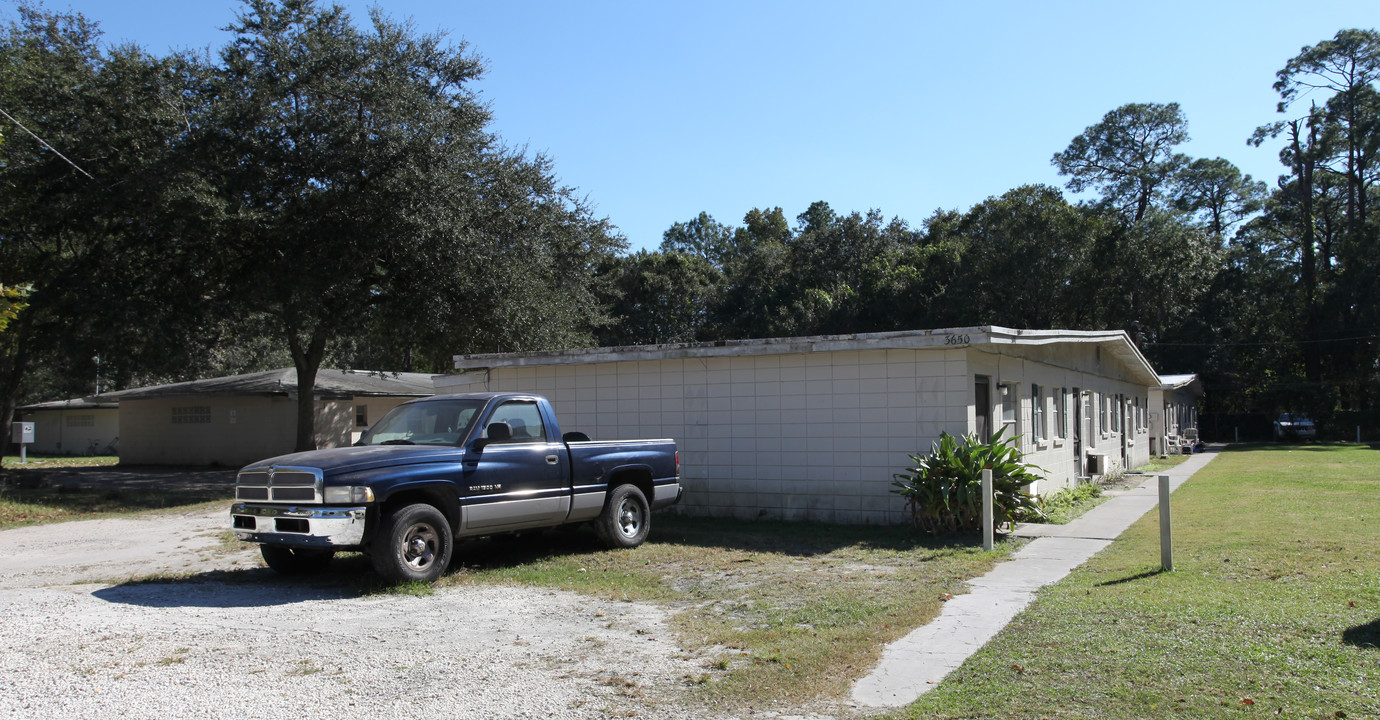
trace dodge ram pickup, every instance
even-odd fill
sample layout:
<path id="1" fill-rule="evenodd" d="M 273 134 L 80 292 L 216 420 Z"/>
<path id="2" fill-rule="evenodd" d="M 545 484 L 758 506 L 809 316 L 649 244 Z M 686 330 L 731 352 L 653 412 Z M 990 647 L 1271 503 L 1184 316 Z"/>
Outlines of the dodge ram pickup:
<path id="1" fill-rule="evenodd" d="M 429 397 L 401 404 L 378 421 L 354 446 L 290 454 L 254 463 L 238 472 L 230 515 L 234 534 L 243 540 L 259 543 L 265 564 L 286 575 L 319 570 L 340 549 L 366 552 L 378 574 L 389 580 L 433 582 L 447 569 L 456 539 L 590 522 L 603 543 L 615 548 L 640 546 L 650 532 L 651 512 L 680 501 L 679 457 L 673 440 L 592 441 L 580 432 L 563 434 L 548 400 L 537 395 L 513 393 L 478 393 Z"/>

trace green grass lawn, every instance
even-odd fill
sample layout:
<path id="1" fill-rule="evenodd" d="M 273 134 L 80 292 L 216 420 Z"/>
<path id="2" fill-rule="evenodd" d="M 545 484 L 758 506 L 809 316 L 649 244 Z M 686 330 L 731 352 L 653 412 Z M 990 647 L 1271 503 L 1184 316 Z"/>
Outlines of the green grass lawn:
<path id="1" fill-rule="evenodd" d="M 1256 446 L 1226 451 L 1173 495 L 1175 572 L 1159 573 L 1158 513 L 1147 514 L 1113 545 L 1063 581 L 1047 589 L 1007 629 L 937 687 L 895 718 L 1214 718 L 1219 717 L 1380 718 L 1380 452 L 1363 446 L 1304 446 Z"/>
<path id="2" fill-rule="evenodd" d="M 93 467 L 113 467 L 118 464 L 118 456 L 29 456 L 26 464 L 20 465 L 18 455 L 3 457 L 3 472 L 0 476 L 0 529 L 29 525 L 99 518 L 131 513 L 176 508 L 188 508 L 213 501 L 228 504 L 232 495 L 231 489 L 209 490 L 196 488 L 151 490 L 142 489 L 54 487 L 44 482 L 33 482 L 47 475 L 46 470 Z"/>
<path id="3" fill-rule="evenodd" d="M 84 456 L 42 455 L 28 453 L 26 458 L 27 462 L 22 465 L 20 455 L 6 455 L 0 458 L 0 468 L 35 469 L 77 467 L 114 466 L 119 462 L 119 456 Z"/>
<path id="4" fill-rule="evenodd" d="M 175 509 L 189 511 L 222 506 L 228 509 L 231 499 L 231 493 L 194 490 L 177 491 L 163 490 L 107 490 L 86 488 L 74 490 L 46 488 L 37 489 L 7 488 L 0 492 L 0 530 L 29 525 L 103 518 L 136 513 Z"/>

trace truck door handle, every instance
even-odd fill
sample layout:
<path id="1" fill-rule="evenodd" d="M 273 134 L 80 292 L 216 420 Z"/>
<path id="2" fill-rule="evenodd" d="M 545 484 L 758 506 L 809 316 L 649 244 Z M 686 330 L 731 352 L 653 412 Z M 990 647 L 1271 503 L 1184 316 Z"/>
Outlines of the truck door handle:
<path id="1" fill-rule="evenodd" d="M 550 465 L 556 465 L 559 463 L 559 459 L 557 455 L 547 455 L 545 458 L 546 463 Z"/>

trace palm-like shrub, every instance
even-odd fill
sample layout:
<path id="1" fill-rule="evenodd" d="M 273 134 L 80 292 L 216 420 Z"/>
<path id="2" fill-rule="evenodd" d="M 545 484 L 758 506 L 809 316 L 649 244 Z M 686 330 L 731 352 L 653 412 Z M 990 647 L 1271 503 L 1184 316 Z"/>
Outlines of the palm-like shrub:
<path id="1" fill-rule="evenodd" d="M 982 508 L 981 474 L 983 469 L 990 468 L 993 475 L 994 523 L 1016 522 L 1043 516 L 1037 498 L 1023 488 L 1041 479 L 1034 471 L 1043 469 L 1024 462 L 1015 437 L 1003 440 L 1004 427 L 984 442 L 971 433 L 958 439 L 944 432 L 929 454 L 910 457 L 916 465 L 894 475 L 894 491 L 905 498 L 914 523 L 923 531 L 932 534 L 969 532 L 981 530 Z"/>

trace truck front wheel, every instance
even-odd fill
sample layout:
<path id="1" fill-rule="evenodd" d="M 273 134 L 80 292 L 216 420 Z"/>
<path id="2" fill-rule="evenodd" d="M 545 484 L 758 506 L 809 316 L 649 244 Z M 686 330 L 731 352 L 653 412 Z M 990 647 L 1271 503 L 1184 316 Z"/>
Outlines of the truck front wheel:
<path id="1" fill-rule="evenodd" d="M 377 574 L 392 582 L 433 582 L 445 572 L 451 559 L 453 544 L 453 536 L 445 516 L 433 506 L 423 503 L 403 506 L 386 516 L 371 545 L 371 559 Z"/>
<path id="2" fill-rule="evenodd" d="M 304 575 L 318 572 L 326 567 L 334 555 L 334 551 L 330 550 L 302 548 L 267 544 L 260 544 L 261 554 L 266 564 L 278 573 L 285 575 Z"/>
<path id="3" fill-rule="evenodd" d="M 642 491 L 634 485 L 622 485 L 617 487 L 609 494 L 602 512 L 594 522 L 596 533 L 607 546 L 615 548 L 630 548 L 637 547 L 645 541 L 650 531 L 650 507 Z"/>

